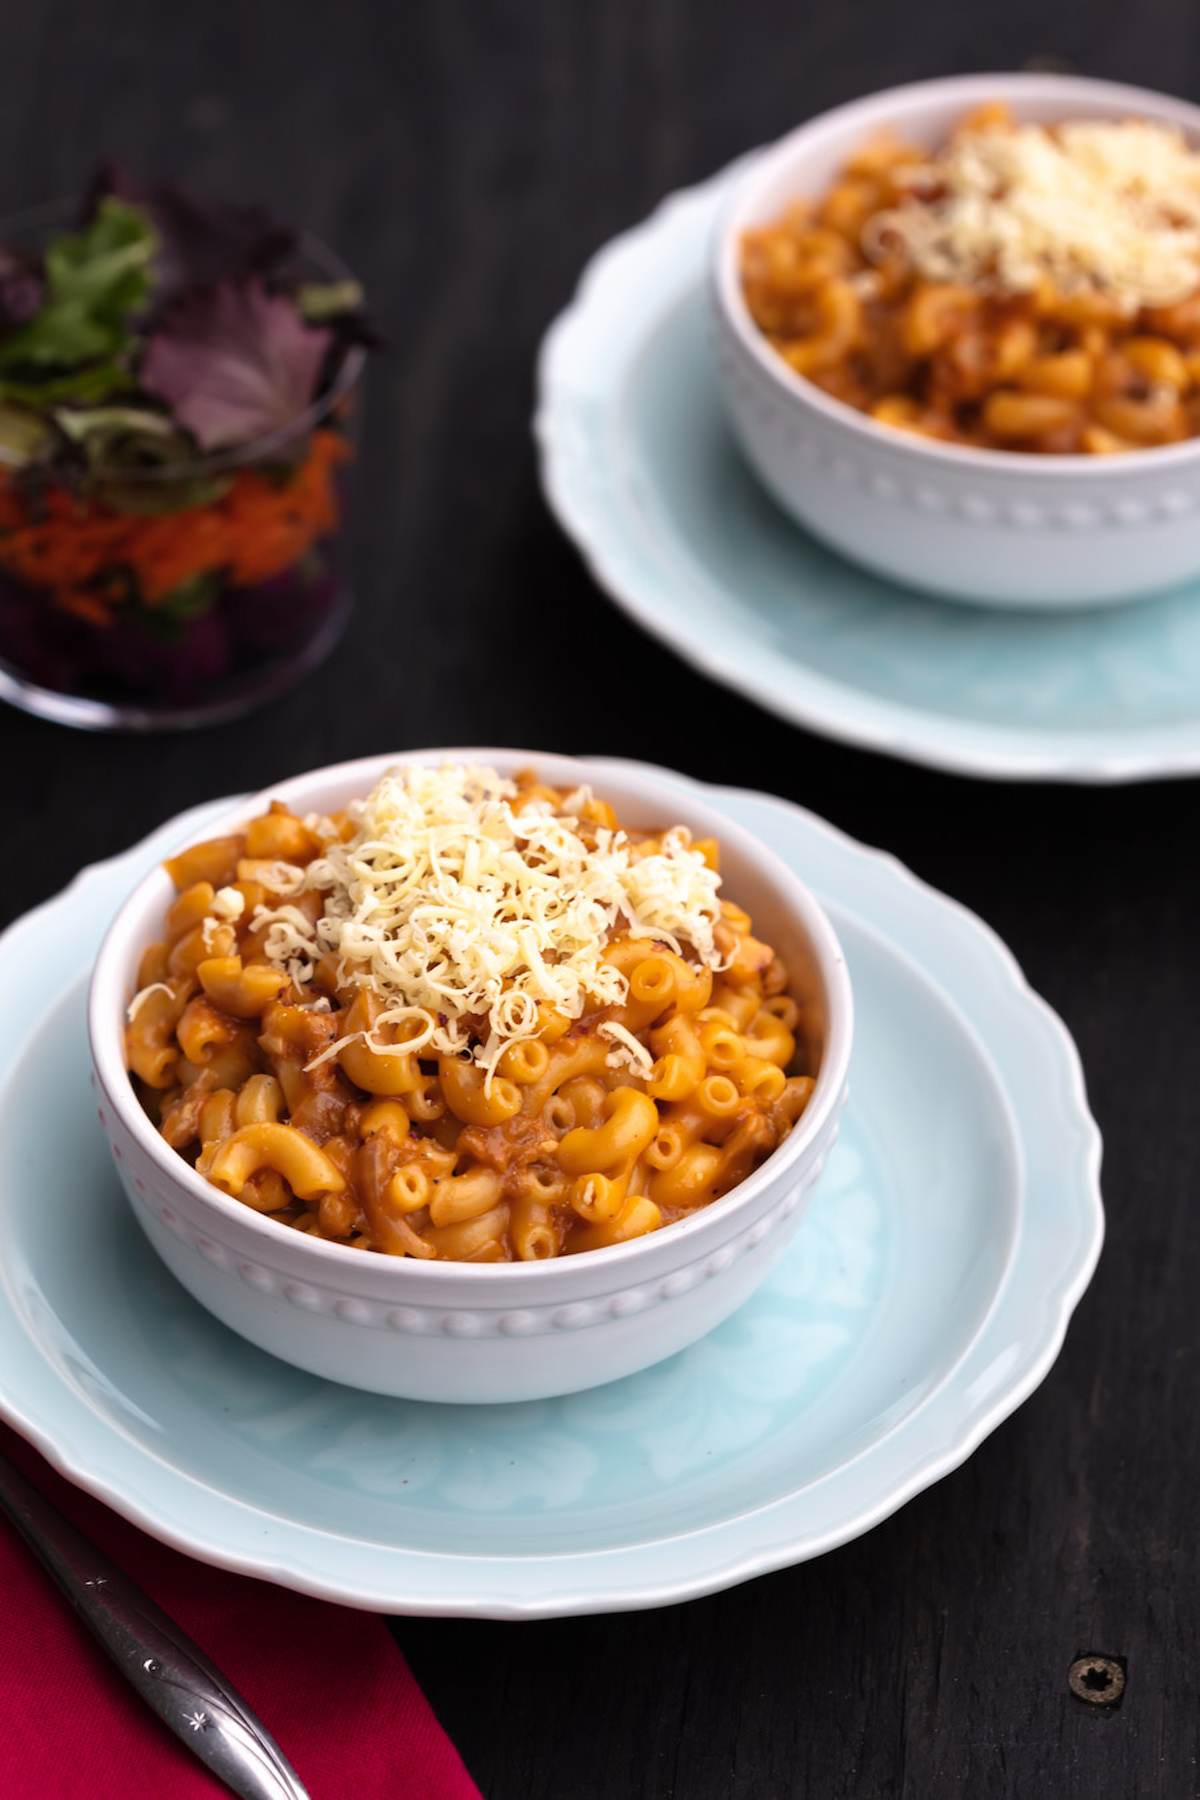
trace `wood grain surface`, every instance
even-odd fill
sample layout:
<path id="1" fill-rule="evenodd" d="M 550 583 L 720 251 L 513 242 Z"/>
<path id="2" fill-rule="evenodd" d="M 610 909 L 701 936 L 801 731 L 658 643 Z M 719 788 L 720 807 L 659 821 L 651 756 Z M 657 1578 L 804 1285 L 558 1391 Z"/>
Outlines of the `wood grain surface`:
<path id="1" fill-rule="evenodd" d="M 396 1634 L 489 1800 L 955 1800 L 1182 1800 L 1200 1791 L 1197 1358 L 1200 1299 L 1196 786 L 1183 782 L 1104 792 L 973 784 L 854 753 L 784 726 L 685 669 L 608 605 L 550 521 L 539 495 L 529 429 L 534 351 L 591 250 L 661 197 L 824 106 L 900 79 L 1039 62 L 1200 94 L 1200 15 L 1187 0 L 1093 0 L 1085 9 L 1019 0 L 721 4 L 719 0 L 539 0 L 195 6 L 37 2 L 4 8 L 5 77 L 0 95 L 0 204 L 10 208 L 75 187 L 101 150 L 221 193 L 260 197 L 339 247 L 362 273 L 391 346 L 373 370 L 353 536 L 359 608 L 327 668 L 273 708 L 235 726 L 191 737 L 91 739 L 2 711 L 4 917 L 13 916 L 187 804 L 355 754 L 469 740 L 632 755 L 796 798 L 966 902 L 997 928 L 1078 1038 L 1105 1138 L 1109 1244 L 1058 1365 L 1037 1394 L 960 1470 L 864 1539 L 814 1563 L 663 1612 L 525 1626 L 397 1621 Z M 1128 1683 L 1119 1709 L 1090 1707 L 1068 1692 L 1068 1665 L 1085 1651 L 1125 1658 Z"/>

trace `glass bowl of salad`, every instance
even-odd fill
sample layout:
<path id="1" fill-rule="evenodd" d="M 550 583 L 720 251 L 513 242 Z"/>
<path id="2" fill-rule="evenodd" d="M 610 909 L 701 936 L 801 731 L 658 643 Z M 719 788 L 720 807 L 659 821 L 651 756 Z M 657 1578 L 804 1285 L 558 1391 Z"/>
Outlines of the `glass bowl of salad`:
<path id="1" fill-rule="evenodd" d="M 142 190 L 111 169 L 98 178 L 82 205 L 46 207 L 0 226 L 0 697 L 41 716 L 90 729 L 146 729 L 213 724 L 248 710 L 287 687 L 328 653 L 345 622 L 350 600 L 342 551 L 357 396 L 370 335 L 359 286 L 332 251 L 279 227 L 256 207 L 214 205 L 170 185 Z"/>

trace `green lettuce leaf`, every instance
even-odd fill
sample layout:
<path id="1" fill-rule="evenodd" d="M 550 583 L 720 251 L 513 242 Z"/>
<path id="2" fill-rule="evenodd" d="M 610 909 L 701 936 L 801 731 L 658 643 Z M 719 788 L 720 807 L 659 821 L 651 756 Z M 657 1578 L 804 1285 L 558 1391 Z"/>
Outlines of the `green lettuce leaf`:
<path id="1" fill-rule="evenodd" d="M 92 221 L 81 231 L 62 235 L 50 241 L 45 253 L 45 301 L 28 323 L 0 342 L 0 376 L 12 375 L 28 387 L 39 371 L 58 372 L 82 364 L 111 363 L 132 347 L 131 320 L 146 303 L 151 287 L 150 265 L 156 246 L 155 233 L 142 209 L 111 197 L 102 201 Z"/>
<path id="2" fill-rule="evenodd" d="M 85 406 L 97 405 L 133 389 L 135 384 L 132 374 L 123 363 L 110 359 L 37 380 L 21 378 L 0 374 L 0 399 L 43 412 L 61 404 Z"/>

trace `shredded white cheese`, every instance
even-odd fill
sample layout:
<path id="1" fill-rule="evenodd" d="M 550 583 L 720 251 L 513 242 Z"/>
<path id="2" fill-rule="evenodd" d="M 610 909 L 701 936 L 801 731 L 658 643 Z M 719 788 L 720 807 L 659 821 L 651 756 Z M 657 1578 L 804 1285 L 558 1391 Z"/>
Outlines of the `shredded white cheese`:
<path id="1" fill-rule="evenodd" d="M 252 928 L 263 933 L 264 952 L 267 960 L 284 970 L 297 988 L 303 988 L 313 975 L 315 959 L 318 954 L 313 924 L 305 913 L 295 906 L 286 903 L 276 908 L 258 906 L 251 918 Z"/>
<path id="2" fill-rule="evenodd" d="M 1128 310 L 1177 302 L 1200 288 L 1200 156 L 1174 128 L 1145 120 L 1068 122 L 1054 127 L 998 125 L 960 132 L 936 155 L 903 171 L 912 193 L 897 207 L 874 214 L 863 229 L 864 249 L 875 260 L 885 260 L 898 247 L 925 278 L 1026 293 L 1048 278 L 1060 292 L 1102 291 Z"/>
<path id="3" fill-rule="evenodd" d="M 158 981 L 146 985 L 134 994 L 127 1007 L 126 1012 L 127 1021 L 132 1023 L 143 1005 L 154 992 L 162 991 L 170 995 L 173 991 L 165 981 Z"/>
<path id="4" fill-rule="evenodd" d="M 638 1040 L 628 1028 L 616 1021 L 607 1021 L 598 1027 L 599 1035 L 611 1038 L 614 1042 L 614 1046 L 605 1059 L 608 1066 L 618 1069 L 624 1067 L 640 1077 L 648 1077 L 653 1067 L 654 1059 L 649 1049 Z"/>
<path id="5" fill-rule="evenodd" d="M 519 789 L 492 769 L 451 765 L 440 768 L 399 767 L 386 773 L 369 796 L 349 809 L 357 830 L 347 843 L 335 842 L 305 869 L 303 889 L 324 895 L 323 913 L 314 925 L 295 904 L 257 910 L 252 923 L 262 929 L 267 958 L 305 980 L 320 955 L 335 955 L 346 978 L 364 983 L 384 1003 L 375 1027 L 402 1027 L 401 1053 L 470 1055 L 490 1072 L 507 1045 L 537 1033 L 541 1006 L 574 1020 L 589 1006 L 619 1005 L 627 995 L 627 979 L 603 955 L 610 938 L 623 933 L 659 940 L 714 970 L 723 964 L 713 933 L 720 920 L 719 879 L 678 826 L 647 846 L 632 844 L 624 832 L 592 827 L 540 800 L 513 810 Z M 644 1073 L 646 1054 L 634 1041 L 638 1068 Z M 334 1055 L 346 1039 L 321 1054 Z"/>
<path id="6" fill-rule="evenodd" d="M 245 897 L 233 886 L 225 886 L 216 891 L 210 912 L 220 920 L 234 922 L 240 918 L 245 908 Z"/>
<path id="7" fill-rule="evenodd" d="M 280 895 L 292 895 L 301 891 L 304 885 L 304 871 L 301 866 L 280 860 L 261 861 L 255 865 L 255 878 L 272 893 Z"/>

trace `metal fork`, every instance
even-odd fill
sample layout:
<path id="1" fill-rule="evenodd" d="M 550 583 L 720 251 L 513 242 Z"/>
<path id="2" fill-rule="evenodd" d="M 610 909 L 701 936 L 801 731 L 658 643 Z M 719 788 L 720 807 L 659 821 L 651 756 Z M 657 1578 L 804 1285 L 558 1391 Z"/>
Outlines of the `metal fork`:
<path id="1" fill-rule="evenodd" d="M 185 1746 L 242 1800 L 309 1800 L 308 1793 L 270 1733 L 205 1655 L 159 1607 L 34 1490 L 7 1458 L 0 1454 L 0 1511 L 6 1514 L 125 1678 Z"/>

